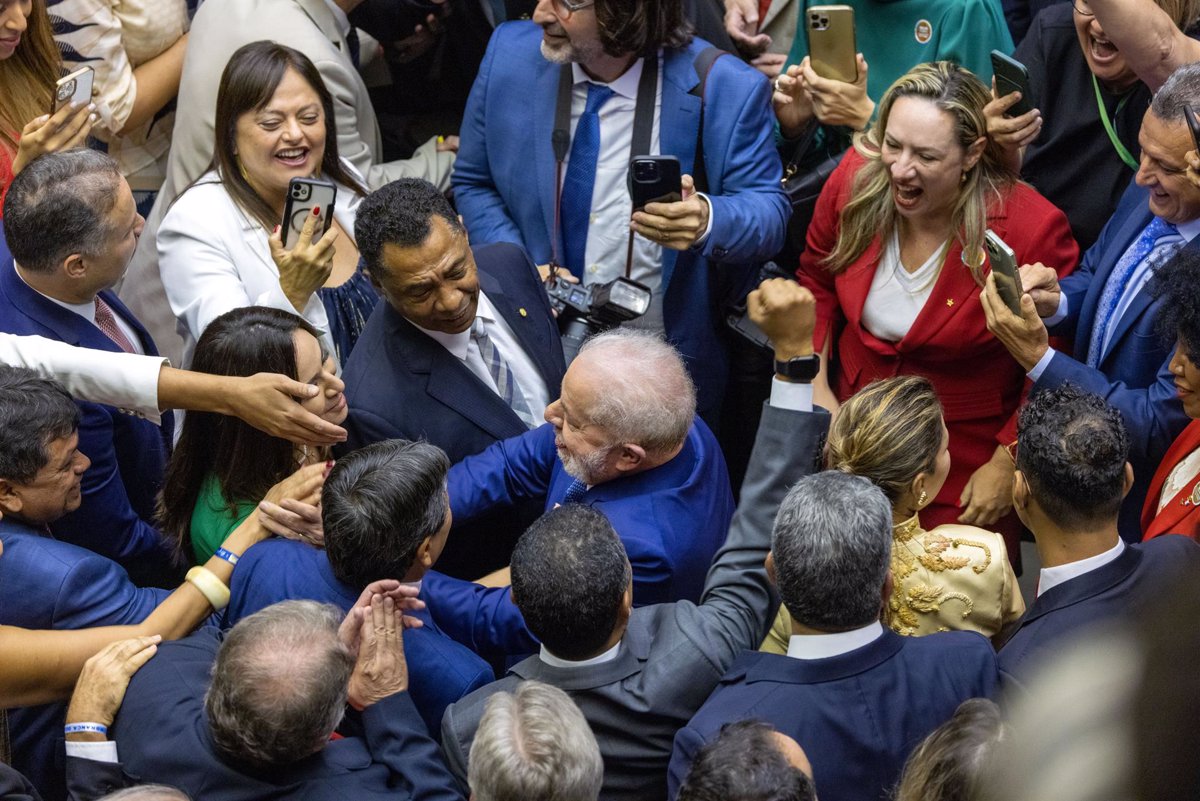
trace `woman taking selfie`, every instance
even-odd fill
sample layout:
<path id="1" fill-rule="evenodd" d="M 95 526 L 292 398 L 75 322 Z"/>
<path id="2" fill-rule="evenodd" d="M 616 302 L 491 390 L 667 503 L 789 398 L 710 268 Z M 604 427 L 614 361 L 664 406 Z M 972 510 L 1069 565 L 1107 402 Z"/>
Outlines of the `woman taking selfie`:
<path id="1" fill-rule="evenodd" d="M 294 312 L 317 329 L 328 352 L 344 363 L 378 297 L 359 268 L 359 254 L 353 239 L 354 213 L 366 190 L 353 168 L 339 159 L 331 97 L 311 60 L 296 50 L 265 41 L 248 44 L 234 53 L 221 76 L 215 120 L 215 153 L 212 168 L 175 200 L 157 234 L 160 269 L 167 297 L 185 340 L 184 362 L 190 364 L 194 345 L 210 322 L 230 309 L 258 304 Z M 338 191 L 328 232 L 319 231 L 315 215 L 284 248 L 283 220 L 291 179 L 315 177 L 334 183 Z"/>
<path id="2" fill-rule="evenodd" d="M 1013 463 L 1004 447 L 1015 438 L 1015 415 L 1026 379 L 1020 367 L 987 330 L 978 294 L 991 265 L 984 252 L 985 231 L 991 229 L 1014 250 L 1017 265 L 1041 261 L 1064 276 L 1075 267 L 1079 256 L 1065 216 L 1029 186 L 1019 183 L 987 136 L 983 110 L 991 96 L 975 75 L 949 61 L 918 65 L 892 85 L 883 98 L 877 123 L 849 151 L 826 185 L 817 204 L 797 275 L 817 299 L 816 345 L 827 357 L 813 386 L 819 401 L 831 409 L 873 380 L 904 373 L 928 377 L 943 405 L 953 466 L 940 492 L 931 493 L 924 517 L 932 525 L 956 522 L 1000 527 L 1010 538 L 1010 555 L 1015 551 L 1016 518 L 1000 519 L 1010 511 Z"/>
<path id="3" fill-rule="evenodd" d="M 214 553 L 224 538 L 253 514 L 261 500 L 277 504 L 285 497 L 297 497 L 295 486 L 310 485 L 315 474 L 322 477 L 300 501 L 317 505 L 330 452 L 326 448 L 299 446 L 265 433 L 231 416 L 190 411 L 184 419 L 181 435 L 167 469 L 158 514 L 161 532 L 175 541 L 183 559 L 201 564 Z M 317 395 L 301 402 L 305 408 L 329 422 L 340 424 L 348 413 L 342 382 L 335 374 L 333 358 L 322 348 L 316 329 L 297 315 L 278 309 L 252 306 L 235 309 L 220 316 L 207 327 L 196 346 L 193 370 L 216 375 L 247 376 L 263 372 L 277 372 L 321 389 Z M 259 517 L 274 533 L 294 536 L 267 518 Z M 318 538 L 319 521 L 311 521 L 310 539 Z"/>

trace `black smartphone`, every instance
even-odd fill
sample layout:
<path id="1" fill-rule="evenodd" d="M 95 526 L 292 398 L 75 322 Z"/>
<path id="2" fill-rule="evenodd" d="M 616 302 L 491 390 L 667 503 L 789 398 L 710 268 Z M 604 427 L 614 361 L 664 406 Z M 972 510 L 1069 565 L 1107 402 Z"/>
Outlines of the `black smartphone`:
<path id="1" fill-rule="evenodd" d="M 1200 113 L 1194 105 L 1186 104 L 1184 108 L 1184 115 L 1191 133 L 1194 148 L 1200 152 Z"/>
<path id="2" fill-rule="evenodd" d="M 289 185 L 282 227 L 282 242 L 285 248 L 291 248 L 297 240 L 307 219 L 312 213 L 314 207 L 319 207 L 317 225 L 313 232 L 312 241 L 316 241 L 328 231 L 332 224 L 337 191 L 335 185 L 328 181 L 314 178 L 292 178 Z"/>
<path id="3" fill-rule="evenodd" d="M 990 54 L 998 97 L 1002 97 L 1015 91 L 1021 92 L 1021 98 L 1004 116 L 1011 117 L 1020 116 L 1034 109 L 1035 105 L 1030 88 L 1028 70 L 1022 63 L 997 50 L 992 50 Z"/>
<path id="4" fill-rule="evenodd" d="M 1014 314 L 1021 317 L 1021 297 L 1023 293 L 1022 283 L 1017 268 L 1015 253 L 996 233 L 989 229 L 985 232 L 985 246 L 991 266 L 991 270 L 996 279 L 997 290 L 1002 300 Z"/>
<path id="5" fill-rule="evenodd" d="M 679 202 L 682 198 L 681 169 L 677 157 L 657 155 L 659 156 L 636 156 L 631 161 L 628 174 L 628 186 L 634 212 L 642 209 L 650 202 Z"/>

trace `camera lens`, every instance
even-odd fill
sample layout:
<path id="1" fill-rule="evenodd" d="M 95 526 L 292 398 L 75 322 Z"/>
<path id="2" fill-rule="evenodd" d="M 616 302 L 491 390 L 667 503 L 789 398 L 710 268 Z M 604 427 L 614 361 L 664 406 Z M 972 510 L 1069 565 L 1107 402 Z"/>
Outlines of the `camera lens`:
<path id="1" fill-rule="evenodd" d="M 650 161 L 635 162 L 635 178 L 640 181 L 652 181 L 657 180 L 659 174 L 658 163 Z"/>

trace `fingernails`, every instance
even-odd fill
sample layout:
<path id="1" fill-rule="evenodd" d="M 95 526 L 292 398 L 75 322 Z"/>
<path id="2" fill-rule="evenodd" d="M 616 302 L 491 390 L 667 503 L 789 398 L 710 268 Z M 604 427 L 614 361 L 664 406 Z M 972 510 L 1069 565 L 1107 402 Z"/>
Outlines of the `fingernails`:
<path id="1" fill-rule="evenodd" d="M 279 226 L 278 224 L 274 226 L 273 233 L 278 233 L 280 230 L 280 224 Z"/>
<path id="2" fill-rule="evenodd" d="M 318 206 L 314 206 L 312 212 L 314 216 L 318 216 L 320 212 L 320 207 Z"/>

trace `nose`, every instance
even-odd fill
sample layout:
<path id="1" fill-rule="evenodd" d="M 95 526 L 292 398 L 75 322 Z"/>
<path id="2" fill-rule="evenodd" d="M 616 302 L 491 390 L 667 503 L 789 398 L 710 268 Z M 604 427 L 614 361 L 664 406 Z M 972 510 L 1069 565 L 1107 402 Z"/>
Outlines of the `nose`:
<path id="1" fill-rule="evenodd" d="M 134 229 L 135 236 L 139 238 L 144 229 L 145 223 L 145 218 L 141 214 L 137 214 Z"/>
<path id="2" fill-rule="evenodd" d="M 556 399 L 547 406 L 544 412 L 544 419 L 556 428 L 561 428 L 561 421 L 560 402 Z"/>
<path id="3" fill-rule="evenodd" d="M 90 458 L 81 452 L 77 452 L 75 461 L 74 459 L 73 470 L 76 475 L 82 475 L 90 467 L 91 463 Z"/>
<path id="4" fill-rule="evenodd" d="M 1157 182 L 1157 175 L 1152 166 L 1149 158 L 1144 152 L 1140 156 L 1138 169 L 1135 175 L 1135 182 L 1140 186 L 1147 187 L 1154 186 Z"/>
<path id="5" fill-rule="evenodd" d="M 344 391 L 345 385 L 343 380 L 338 376 L 332 373 L 328 373 L 326 382 L 325 395 L 331 399 L 336 397 Z"/>
<path id="6" fill-rule="evenodd" d="M 1183 364 L 1177 347 L 1169 363 L 1169 368 L 1170 372 L 1178 376 L 1183 376 Z"/>
<path id="7" fill-rule="evenodd" d="M 284 124 L 283 132 L 288 142 L 292 142 L 299 141 L 303 135 L 303 131 L 298 119 L 294 117 L 289 117 Z"/>
<path id="8" fill-rule="evenodd" d="M 1088 27 L 1090 34 L 1097 38 L 1106 39 L 1103 28 L 1097 18 L 1094 15 L 1090 20 Z"/>
<path id="9" fill-rule="evenodd" d="M 6 14 L 0 13 L 0 26 L 7 32 L 15 34 L 22 33 L 26 30 L 28 24 L 26 14 L 22 12 L 20 3 L 12 3 L 9 7 L 9 13 Z"/>
<path id="10" fill-rule="evenodd" d="M 532 21 L 539 25 L 555 24 L 558 20 L 553 9 L 553 0 L 539 0 L 533 13 L 532 17 Z"/>
<path id="11" fill-rule="evenodd" d="M 445 285 L 437 292 L 436 299 L 436 309 L 443 312 L 453 313 L 459 311 L 461 306 L 463 293 L 456 287 L 452 285 Z"/>
<path id="12" fill-rule="evenodd" d="M 890 172 L 893 179 L 898 181 L 910 178 L 914 175 L 913 162 L 906 154 L 901 153 L 892 164 L 890 167 Z"/>

